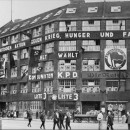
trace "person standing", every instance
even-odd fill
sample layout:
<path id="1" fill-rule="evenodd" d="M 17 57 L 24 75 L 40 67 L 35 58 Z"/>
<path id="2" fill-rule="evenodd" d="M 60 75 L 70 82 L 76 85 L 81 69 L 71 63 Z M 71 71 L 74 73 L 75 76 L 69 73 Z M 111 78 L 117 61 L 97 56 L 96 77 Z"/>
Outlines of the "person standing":
<path id="1" fill-rule="evenodd" d="M 111 129 L 112 130 L 113 130 L 113 116 L 110 111 L 109 113 L 108 111 L 107 124 L 107 130 L 109 130 L 110 127 Z"/>
<path id="2" fill-rule="evenodd" d="M 28 128 L 30 126 L 31 127 L 32 115 L 32 111 L 30 109 L 28 112 L 28 119 L 29 123 L 28 124 Z"/>
<path id="3" fill-rule="evenodd" d="M 53 130 L 55 130 L 55 126 L 57 125 L 58 129 L 60 129 L 59 124 L 59 114 L 57 110 L 55 110 L 54 113 L 53 119 L 54 117 L 53 122 Z"/>
<path id="4" fill-rule="evenodd" d="M 61 109 L 59 113 L 59 117 L 60 129 L 62 130 L 62 126 L 65 130 L 64 122 L 63 124 L 64 120 L 64 114 Z"/>
<path id="5" fill-rule="evenodd" d="M 102 125 L 103 117 L 102 111 L 101 110 L 97 116 L 97 118 L 99 126 L 99 130 L 101 130 Z"/>
<path id="6" fill-rule="evenodd" d="M 43 111 L 42 113 L 41 111 L 40 119 L 42 123 L 40 127 L 41 130 L 43 125 L 44 130 L 45 130 L 45 111 Z"/>
<path id="7" fill-rule="evenodd" d="M 125 123 L 128 123 L 128 130 L 130 130 L 130 112 L 127 112 L 127 120 L 126 118 L 127 122 Z"/>
<path id="8" fill-rule="evenodd" d="M 71 116 L 69 111 L 67 111 L 66 114 L 66 130 L 68 130 L 68 126 L 70 129 L 71 130 L 70 121 Z"/>

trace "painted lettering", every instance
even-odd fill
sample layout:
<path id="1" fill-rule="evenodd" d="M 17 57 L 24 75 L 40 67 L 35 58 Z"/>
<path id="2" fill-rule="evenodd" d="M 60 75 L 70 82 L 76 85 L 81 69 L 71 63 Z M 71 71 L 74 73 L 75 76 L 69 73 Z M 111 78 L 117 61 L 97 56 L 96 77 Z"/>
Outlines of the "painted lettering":
<path id="1" fill-rule="evenodd" d="M 0 48 L 0 52 L 8 51 L 12 49 L 12 47 L 10 46 L 5 46 L 7 47 Z"/>
<path id="2" fill-rule="evenodd" d="M 31 44 L 35 44 L 41 42 L 42 42 L 42 37 L 41 37 L 31 40 Z"/>
<path id="3" fill-rule="evenodd" d="M 15 44 L 14 48 L 17 48 L 26 46 L 26 43 L 24 42 L 16 44 Z"/>
<path id="4" fill-rule="evenodd" d="M 45 41 L 53 39 L 59 39 L 60 38 L 60 34 L 58 33 L 53 33 L 45 36 Z"/>
<path id="5" fill-rule="evenodd" d="M 100 37 L 107 37 L 105 38 L 113 37 L 114 36 L 113 32 L 100 32 Z"/>

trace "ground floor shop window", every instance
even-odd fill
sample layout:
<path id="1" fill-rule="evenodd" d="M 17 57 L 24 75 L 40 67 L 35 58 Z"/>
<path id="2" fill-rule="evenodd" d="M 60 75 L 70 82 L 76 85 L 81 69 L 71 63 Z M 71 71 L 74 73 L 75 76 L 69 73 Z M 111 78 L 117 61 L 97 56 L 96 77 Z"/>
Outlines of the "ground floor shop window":
<path id="1" fill-rule="evenodd" d="M 82 114 L 85 114 L 89 112 L 93 112 L 91 111 L 95 112 L 100 110 L 100 102 L 96 101 L 98 102 L 94 101 L 85 101 L 83 102 L 82 103 Z"/>

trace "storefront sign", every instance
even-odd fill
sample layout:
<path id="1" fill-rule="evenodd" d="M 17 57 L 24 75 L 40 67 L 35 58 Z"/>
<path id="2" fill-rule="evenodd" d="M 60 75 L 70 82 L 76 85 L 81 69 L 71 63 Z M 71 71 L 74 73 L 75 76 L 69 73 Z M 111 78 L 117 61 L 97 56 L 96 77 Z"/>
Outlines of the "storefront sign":
<path id="1" fill-rule="evenodd" d="M 38 37 L 40 38 L 33 39 L 31 40 L 31 44 L 36 44 L 42 42 L 42 37 Z"/>
<path id="2" fill-rule="evenodd" d="M 69 94 L 65 93 L 63 94 L 58 94 L 58 100 L 64 100 L 77 101 L 78 99 L 78 94 L 76 93 L 72 94 L 72 93 Z"/>
<path id="3" fill-rule="evenodd" d="M 58 77 L 59 79 L 68 78 L 78 78 L 78 73 L 76 72 L 58 72 Z"/>
<path id="4" fill-rule="evenodd" d="M 64 59 L 68 58 L 72 58 L 70 59 L 74 58 L 77 58 L 79 53 L 80 52 L 58 52 L 58 57 L 59 59 L 63 59 L 66 58 Z"/>
<path id="5" fill-rule="evenodd" d="M 127 55 L 126 48 L 106 48 L 104 52 L 105 52 L 104 57 L 105 66 L 105 70 L 112 70 L 116 69 L 116 70 L 120 69 L 121 70 L 126 70 L 127 68 Z"/>
<path id="6" fill-rule="evenodd" d="M 8 51 L 12 49 L 12 46 L 5 46 L 7 47 L 0 48 L 0 52 Z"/>
<path id="7" fill-rule="evenodd" d="M 29 75 L 28 79 L 29 77 L 29 80 L 38 80 L 45 79 L 49 79 L 53 78 L 53 73 L 45 73 L 47 74 L 43 74 L 33 75 Z"/>
<path id="8" fill-rule="evenodd" d="M 82 78 L 119 78 L 119 72 L 82 72 Z M 120 78 L 128 78 L 128 73 L 124 72 L 120 72 Z"/>
<path id="9" fill-rule="evenodd" d="M 45 55 L 41 55 L 39 60 L 41 61 L 45 61 L 49 58 L 47 58 L 47 54 L 43 54 Z"/>
<path id="10" fill-rule="evenodd" d="M 44 94 L 34 94 L 34 99 L 41 99 L 45 100 L 46 98 L 46 93 L 42 93 Z"/>

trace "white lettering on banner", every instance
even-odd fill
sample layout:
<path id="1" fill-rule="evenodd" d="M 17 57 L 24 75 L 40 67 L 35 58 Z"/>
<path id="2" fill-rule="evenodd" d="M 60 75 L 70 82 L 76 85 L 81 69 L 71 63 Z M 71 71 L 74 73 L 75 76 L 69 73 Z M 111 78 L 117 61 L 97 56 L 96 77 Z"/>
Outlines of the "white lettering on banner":
<path id="1" fill-rule="evenodd" d="M 58 100 L 72 100 L 77 101 L 78 99 L 78 94 L 77 93 L 71 94 L 73 93 L 69 94 L 58 94 Z"/>
<path id="2" fill-rule="evenodd" d="M 74 93 L 74 97 L 75 95 L 74 100 L 77 101 L 78 99 L 78 94 L 76 93 Z"/>
<path id="3" fill-rule="evenodd" d="M 25 42 L 20 42 L 22 43 L 15 44 L 14 48 L 24 47 L 26 44 Z"/>
<path id="4" fill-rule="evenodd" d="M 58 55 L 59 58 L 77 58 L 79 53 L 77 52 L 59 52 Z"/>
<path id="5" fill-rule="evenodd" d="M 113 37 L 114 36 L 113 32 L 100 32 L 100 37 Z"/>
<path id="6" fill-rule="evenodd" d="M 60 34 L 58 33 L 54 33 L 52 34 L 46 35 L 45 37 L 45 41 L 52 39 L 56 39 L 55 38 L 59 39 L 60 38 Z"/>
<path id="7" fill-rule="evenodd" d="M 31 40 L 31 44 L 35 44 L 41 42 L 42 42 L 42 37 L 41 37 Z"/>
<path id="8" fill-rule="evenodd" d="M 42 93 L 44 94 L 34 94 L 34 99 L 44 99 L 45 101 L 46 97 L 46 93 Z"/>
<path id="9" fill-rule="evenodd" d="M 90 33 L 84 33 L 86 32 L 80 33 L 82 32 L 78 33 L 65 33 L 65 38 L 90 38 Z"/>
<path id="10" fill-rule="evenodd" d="M 0 52 L 2 52 L 7 51 L 12 49 L 12 47 L 11 46 L 7 46 L 3 48 L 0 48 Z"/>
<path id="11" fill-rule="evenodd" d="M 58 72 L 58 78 L 78 78 L 78 73 L 76 72 Z"/>
<path id="12" fill-rule="evenodd" d="M 47 54 L 43 55 L 41 55 L 40 58 L 41 61 L 43 61 L 47 60 Z"/>
<path id="13" fill-rule="evenodd" d="M 130 32 L 123 32 L 123 37 L 130 37 Z"/>
<path id="14" fill-rule="evenodd" d="M 29 80 L 34 80 L 47 79 L 53 78 L 53 73 L 46 73 L 48 74 L 43 74 L 33 75 L 29 75 L 29 78 L 28 76 Z"/>
<path id="15" fill-rule="evenodd" d="M 35 94 L 34 97 L 34 99 L 42 99 L 42 94 Z"/>

